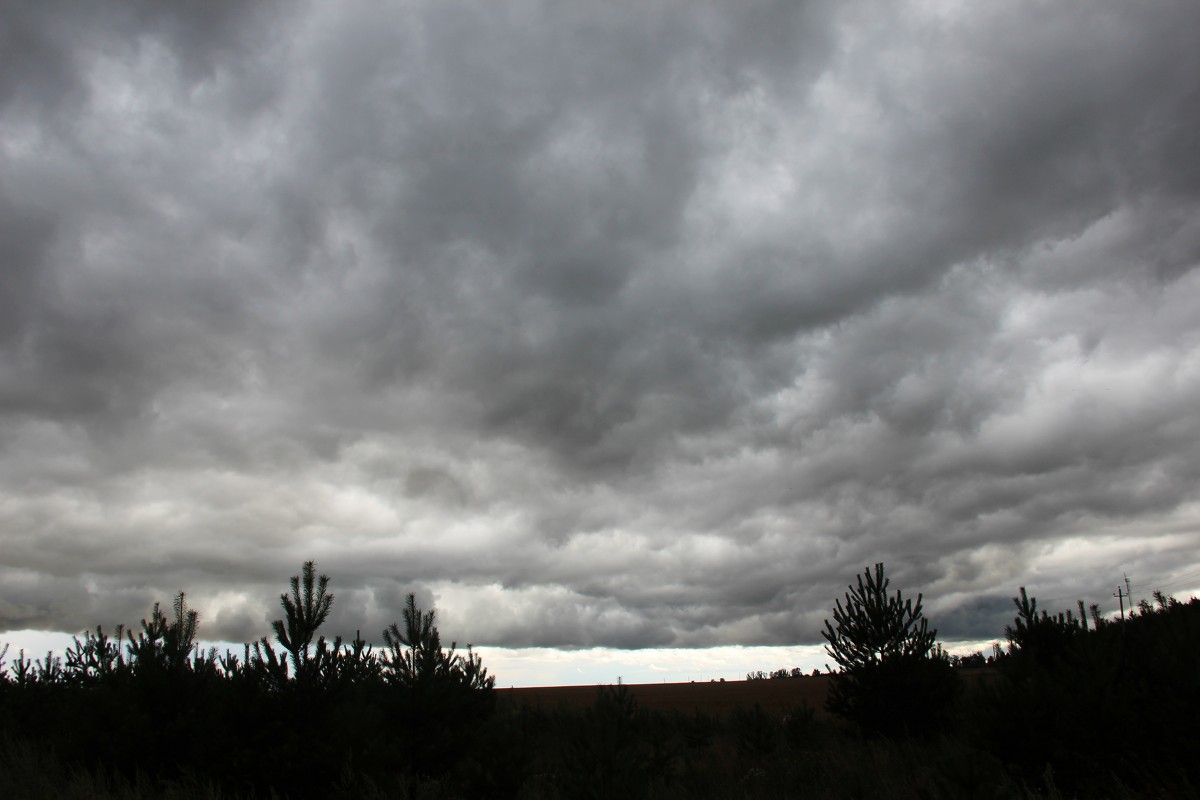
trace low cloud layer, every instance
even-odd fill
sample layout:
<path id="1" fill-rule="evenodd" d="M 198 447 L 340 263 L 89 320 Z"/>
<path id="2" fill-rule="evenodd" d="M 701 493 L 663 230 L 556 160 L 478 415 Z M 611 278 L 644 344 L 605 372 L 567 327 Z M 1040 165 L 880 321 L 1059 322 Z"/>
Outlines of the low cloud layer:
<path id="1" fill-rule="evenodd" d="M 636 10 L 556 3 L 10 3 L 0 37 L 0 631 L 137 622 L 155 601 L 187 589 L 211 639 L 243 640 L 265 634 L 287 579 L 310 557 L 334 579 L 334 629 L 373 635 L 397 616 L 407 591 L 438 607 L 447 636 L 494 647 L 651 648 L 813 644 L 834 600 L 865 565 L 886 561 L 897 586 L 920 592 L 943 635 L 975 640 L 999 635 L 1018 584 L 1067 608 L 1079 597 L 1103 604 L 1126 572 L 1139 594 L 1200 586 L 1200 152 L 1200 9 L 1194 2 L 990 3 L 658 3 Z"/>

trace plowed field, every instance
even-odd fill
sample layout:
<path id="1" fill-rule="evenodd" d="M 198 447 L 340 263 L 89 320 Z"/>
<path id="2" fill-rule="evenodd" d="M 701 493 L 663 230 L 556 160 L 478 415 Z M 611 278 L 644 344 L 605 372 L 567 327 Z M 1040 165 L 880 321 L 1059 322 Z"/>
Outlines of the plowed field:
<path id="1" fill-rule="evenodd" d="M 628 688 L 640 706 L 647 709 L 673 710 L 689 713 L 699 710 L 707 713 L 724 714 L 738 707 L 751 707 L 757 704 L 769 712 L 781 714 L 806 704 L 819 715 L 825 715 L 824 705 L 828 684 L 828 676 L 809 676 L 795 678 L 742 681 L 649 684 L 629 684 Z M 588 706 L 595 702 L 598 691 L 597 686 L 568 686 L 504 689 L 496 689 L 500 702 L 539 704 L 546 708 Z"/>

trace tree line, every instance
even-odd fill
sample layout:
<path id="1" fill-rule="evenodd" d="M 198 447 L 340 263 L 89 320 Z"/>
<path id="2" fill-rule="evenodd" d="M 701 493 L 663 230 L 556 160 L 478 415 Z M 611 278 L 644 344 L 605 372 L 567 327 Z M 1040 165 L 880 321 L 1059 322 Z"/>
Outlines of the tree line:
<path id="1" fill-rule="evenodd" d="M 180 592 L 169 615 L 157 602 L 137 632 L 118 627 L 112 636 L 99 627 L 76 638 L 63 656 L 26 657 L 23 649 L 4 671 L 6 647 L 0 650 L 0 735 L 47 744 L 67 763 L 168 780 L 207 774 L 229 788 L 264 794 L 274 792 L 293 797 L 322 796 L 348 764 L 364 774 L 400 776 L 410 784 L 446 772 L 472 744 L 472 730 L 492 712 L 494 680 L 470 645 L 464 654 L 442 646 L 434 610 L 423 611 L 409 593 L 400 619 L 382 631 L 383 645 L 378 651 L 358 635 L 350 642 L 318 634 L 334 603 L 327 575 L 319 575 L 309 560 L 280 599 L 283 616 L 272 623 L 273 635 L 244 645 L 242 653 L 203 651 L 195 644 L 201 618 Z"/>
<path id="2" fill-rule="evenodd" d="M 398 620 L 382 631 L 382 646 L 320 634 L 335 600 L 311 560 L 291 580 L 270 635 L 244 645 L 241 653 L 196 647 L 201 618 L 181 591 L 168 610 L 156 603 L 138 630 L 88 631 L 61 656 L 6 658 L 0 645 L 0 795 L 106 797 L 563 797 L 1187 797 L 1200 785 L 1194 713 L 1200 699 L 1200 600 L 1184 603 L 1158 593 L 1121 623 L 1079 604 L 1078 612 L 1048 613 L 1022 587 L 1013 599 L 1016 615 L 986 669 L 964 674 L 939 646 L 921 601 L 892 590 L 882 563 L 864 571 L 835 604 L 822 632 L 837 668 L 828 674 L 827 718 L 802 705 L 781 713 L 756 706 L 721 714 L 699 707 L 689 714 L 641 709 L 626 686 L 598 687 L 596 702 L 587 709 L 543 708 L 500 698 L 478 653 L 443 646 L 433 610 L 422 610 L 410 593 Z M 748 676 L 804 678 L 784 670 Z"/>

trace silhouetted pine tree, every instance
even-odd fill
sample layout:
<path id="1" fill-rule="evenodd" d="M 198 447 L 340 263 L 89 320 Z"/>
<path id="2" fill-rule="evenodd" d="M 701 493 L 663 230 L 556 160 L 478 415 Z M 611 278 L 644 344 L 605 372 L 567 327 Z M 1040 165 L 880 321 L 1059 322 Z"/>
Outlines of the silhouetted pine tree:
<path id="1" fill-rule="evenodd" d="M 341 637 L 337 637 L 331 647 L 323 636 L 319 637 L 314 648 L 313 640 L 318 630 L 328 617 L 335 597 L 327 591 L 330 578 L 326 575 L 316 576 L 315 561 L 304 562 L 301 575 L 290 578 L 291 596 L 280 594 L 280 601 L 286 617 L 271 623 L 278 642 L 289 655 L 296 680 L 304 684 L 316 683 L 328 669 L 341 647 Z"/>
<path id="2" fill-rule="evenodd" d="M 842 669 L 831 677 L 826 706 L 830 711 L 853 720 L 867 732 L 893 734 L 930 732 L 943 722 L 954 697 L 956 679 L 945 657 L 931 657 L 936 634 L 922 614 L 922 597 L 919 593 L 915 601 L 904 600 L 899 590 L 891 597 L 882 562 L 875 565 L 874 572 L 867 568 L 845 595 L 845 606 L 839 599 L 833 612 L 833 623 L 826 619 L 823 634 L 827 641 L 827 651 Z"/>

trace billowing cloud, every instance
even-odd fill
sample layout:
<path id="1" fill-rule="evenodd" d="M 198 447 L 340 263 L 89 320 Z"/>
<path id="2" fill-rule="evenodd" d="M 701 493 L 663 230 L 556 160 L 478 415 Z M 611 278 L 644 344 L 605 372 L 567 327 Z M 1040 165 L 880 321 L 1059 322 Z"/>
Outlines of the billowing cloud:
<path id="1" fill-rule="evenodd" d="M 959 639 L 996 637 L 1018 584 L 1070 608 L 1075 597 L 1104 602 L 1125 571 L 1139 592 L 1195 589 L 1200 538 L 1200 307 L 1199 10 L 1192 2 L 1110 3 L 854 3 L 654 4 L 638 11 L 545 3 L 172 3 L 6 3 L 0 68 L 0 629 L 64 630 L 138 620 L 154 601 L 187 589 L 210 637 L 243 640 L 266 633 L 287 578 L 309 557 L 334 578 L 336 629 L 375 636 L 413 591 L 439 607 L 447 637 L 496 647 L 651 648 L 813 644 L 834 599 L 866 564 L 887 561 L 897 585 L 923 592 L 935 624 Z"/>

